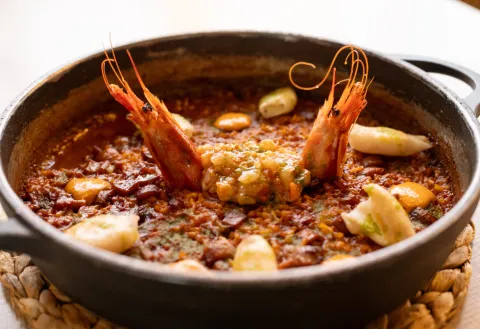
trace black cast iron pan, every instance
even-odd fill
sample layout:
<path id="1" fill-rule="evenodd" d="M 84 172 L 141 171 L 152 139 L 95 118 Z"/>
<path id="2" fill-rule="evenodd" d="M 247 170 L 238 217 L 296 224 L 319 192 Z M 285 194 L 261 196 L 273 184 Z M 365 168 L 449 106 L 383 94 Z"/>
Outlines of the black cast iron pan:
<path id="1" fill-rule="evenodd" d="M 34 155 L 60 130 L 96 108 L 110 97 L 100 78 L 99 66 L 104 54 L 96 54 L 73 63 L 38 80 L 29 87 L 3 112 L 0 130 L 0 198 L 10 220 L 0 224 L 0 248 L 28 253 L 48 279 L 84 306 L 114 321 L 132 328 L 237 328 L 274 327 L 287 328 L 355 328 L 383 313 L 391 310 L 424 286 L 449 254 L 456 237 L 471 218 L 480 196 L 480 132 L 476 116 L 480 110 L 480 76 L 465 68 L 431 59 L 407 58 L 408 61 L 367 51 L 372 74 L 379 85 L 371 87 L 371 98 L 382 97 L 400 121 L 407 115 L 442 142 L 440 150 L 449 161 L 456 174 L 460 200 L 452 210 L 437 222 L 413 237 L 394 245 L 355 259 L 328 266 L 315 266 L 285 270 L 266 275 L 249 275 L 216 273 L 212 278 L 174 274 L 161 266 L 96 249 L 72 240 L 46 223 L 29 210 L 15 192 Z M 328 65 L 340 44 L 329 41 L 295 35 L 249 32 L 222 32 L 185 35 L 156 39 L 128 45 L 148 85 L 192 78 L 231 78 L 247 76 L 284 76 L 292 63 L 299 60 L 312 62 L 322 66 Z M 465 100 L 461 99 L 414 65 L 426 70 L 455 76 L 469 83 L 475 91 Z M 117 51 L 120 63 L 127 68 L 127 60 L 123 51 Z"/>

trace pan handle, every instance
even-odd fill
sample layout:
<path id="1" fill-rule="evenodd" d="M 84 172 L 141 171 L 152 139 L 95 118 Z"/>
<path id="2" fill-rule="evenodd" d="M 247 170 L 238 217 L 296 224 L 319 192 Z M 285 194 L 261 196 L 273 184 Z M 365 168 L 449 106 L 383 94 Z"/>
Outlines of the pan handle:
<path id="1" fill-rule="evenodd" d="M 469 107 L 470 107 L 477 117 L 480 116 L 480 74 L 459 65 L 433 58 L 428 57 L 404 55 L 396 55 L 395 57 L 411 64 L 427 72 L 443 74 L 454 77 L 468 84 L 473 90 L 464 100 Z"/>
<path id="2" fill-rule="evenodd" d="M 29 229 L 13 216 L 8 216 L 5 214 L 0 205 L 0 250 L 22 252 L 34 256 L 38 256 L 41 250 L 45 249 L 46 245 L 41 243 L 39 236 Z"/>

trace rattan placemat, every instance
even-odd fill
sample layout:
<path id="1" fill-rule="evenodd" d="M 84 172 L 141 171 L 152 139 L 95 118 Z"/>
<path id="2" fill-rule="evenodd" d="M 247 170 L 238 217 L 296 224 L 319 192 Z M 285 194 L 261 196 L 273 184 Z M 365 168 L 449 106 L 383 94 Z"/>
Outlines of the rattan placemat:
<path id="1" fill-rule="evenodd" d="M 38 329 L 65 329 L 69 328 L 82 329 L 99 329 L 122 328 L 96 315 L 73 301 L 46 280 L 27 255 L 11 253 L 0 251 L 0 280 L 4 287 L 5 293 L 14 311 L 27 327 Z M 383 316 L 369 324 L 365 329 L 422 329 L 455 328 L 458 318 L 466 297 L 468 286 L 472 271 L 470 263 L 472 251 L 471 244 L 474 238 L 475 232 L 473 224 L 469 224 L 462 232 L 456 240 L 455 247 L 440 270 L 423 290 L 417 292 L 417 295 L 387 315 Z"/>

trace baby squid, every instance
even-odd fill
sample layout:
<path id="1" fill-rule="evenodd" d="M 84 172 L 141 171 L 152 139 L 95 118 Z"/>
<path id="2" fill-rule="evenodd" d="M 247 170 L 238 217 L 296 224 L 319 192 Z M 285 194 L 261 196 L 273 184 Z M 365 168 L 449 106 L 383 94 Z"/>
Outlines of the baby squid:
<path id="1" fill-rule="evenodd" d="M 297 103 L 297 96 L 294 90 L 289 87 L 285 87 L 273 91 L 267 94 L 260 99 L 259 104 L 259 110 L 264 118 L 270 118 L 289 113 L 294 109 Z"/>
<path id="2" fill-rule="evenodd" d="M 277 271 L 277 260 L 274 251 L 265 238 L 259 235 L 250 235 L 242 240 L 237 247 L 232 266 L 234 271 Z"/>
<path id="3" fill-rule="evenodd" d="M 433 147 L 426 136 L 408 134 L 401 131 L 385 127 L 368 127 L 354 124 L 349 137 L 349 143 L 352 148 L 363 153 L 390 156 L 408 156 L 429 149 Z"/>
<path id="4" fill-rule="evenodd" d="M 122 253 L 132 247 L 139 237 L 138 226 L 139 217 L 135 215 L 99 215 L 93 217 L 84 219 L 83 221 L 68 228 L 65 233 L 76 239 L 89 244 L 95 247 L 117 253 Z"/>
<path id="5" fill-rule="evenodd" d="M 362 187 L 370 198 L 358 204 L 355 209 L 348 213 L 342 213 L 341 216 L 351 234 L 364 234 L 381 246 L 387 246 L 405 239 L 415 234 L 412 224 L 406 211 L 395 197 L 382 187 L 376 184 L 368 184 Z"/>

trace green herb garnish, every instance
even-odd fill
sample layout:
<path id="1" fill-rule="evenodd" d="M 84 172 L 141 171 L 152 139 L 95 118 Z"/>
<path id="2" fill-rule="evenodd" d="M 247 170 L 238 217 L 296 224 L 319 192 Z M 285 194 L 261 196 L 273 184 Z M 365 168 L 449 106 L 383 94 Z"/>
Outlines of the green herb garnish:
<path id="1" fill-rule="evenodd" d="M 364 234 L 369 235 L 373 234 L 382 235 L 382 233 L 379 226 L 378 225 L 373 219 L 372 215 L 370 214 L 368 214 L 365 219 L 365 220 L 361 225 L 361 229 Z"/>
<path id="2" fill-rule="evenodd" d="M 324 210 L 324 206 L 323 201 L 322 201 L 318 200 L 320 201 L 315 201 L 315 203 L 313 205 L 313 211 L 316 215 L 317 214 L 323 211 Z"/>
<path id="3" fill-rule="evenodd" d="M 439 206 L 431 205 L 426 210 L 434 217 L 438 220 L 438 219 L 444 215 L 443 211 Z"/>

